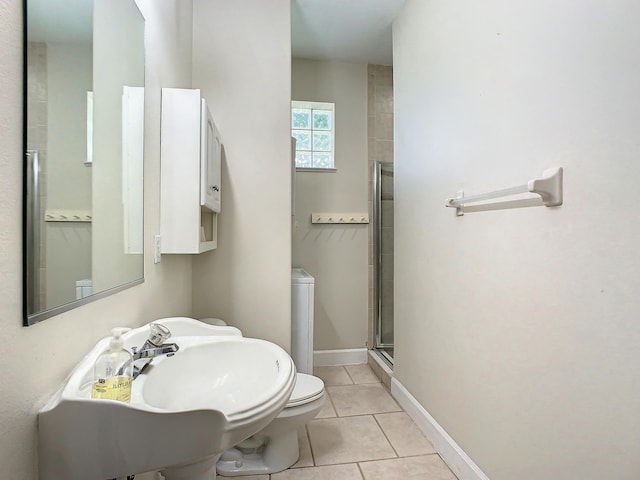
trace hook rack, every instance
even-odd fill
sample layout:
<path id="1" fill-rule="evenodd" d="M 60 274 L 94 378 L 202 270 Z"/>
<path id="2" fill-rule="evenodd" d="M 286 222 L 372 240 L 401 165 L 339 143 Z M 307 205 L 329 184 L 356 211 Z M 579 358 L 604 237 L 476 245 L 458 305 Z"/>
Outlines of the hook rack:
<path id="1" fill-rule="evenodd" d="M 369 217 L 368 213 L 311 213 L 311 222 L 314 224 L 318 224 L 322 223 L 327 224 L 369 224 Z"/>
<path id="2" fill-rule="evenodd" d="M 90 223 L 92 220 L 92 215 L 91 211 L 87 210 L 46 210 L 44 214 L 44 220 L 47 222 L 79 222 Z"/>
<path id="3" fill-rule="evenodd" d="M 456 208 L 456 215 L 460 216 L 464 215 L 464 205 L 481 201 L 509 196 L 524 193 L 534 193 L 540 196 L 543 205 L 549 207 L 562 205 L 563 201 L 563 167 L 556 167 L 544 171 L 541 178 L 531 180 L 525 184 L 520 186 L 464 197 L 463 192 L 458 192 L 456 198 L 448 198 L 444 206 Z"/>

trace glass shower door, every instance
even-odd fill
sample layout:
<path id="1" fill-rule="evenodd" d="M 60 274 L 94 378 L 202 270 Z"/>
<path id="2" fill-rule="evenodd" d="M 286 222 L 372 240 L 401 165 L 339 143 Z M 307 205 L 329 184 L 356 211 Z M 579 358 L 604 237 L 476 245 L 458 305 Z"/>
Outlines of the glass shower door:
<path id="1" fill-rule="evenodd" d="M 374 213 L 376 225 L 376 292 L 377 302 L 375 342 L 375 347 L 389 362 L 393 363 L 394 343 L 394 208 L 393 163 L 377 162 L 374 189 Z"/>

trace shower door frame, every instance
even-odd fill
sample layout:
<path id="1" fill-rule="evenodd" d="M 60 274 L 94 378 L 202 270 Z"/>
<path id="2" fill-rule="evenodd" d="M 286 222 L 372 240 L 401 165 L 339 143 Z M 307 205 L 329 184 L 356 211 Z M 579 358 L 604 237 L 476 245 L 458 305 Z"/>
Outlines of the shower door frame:
<path id="1" fill-rule="evenodd" d="M 379 352 L 386 361 L 393 365 L 393 357 L 388 354 L 384 349 L 394 348 L 394 344 L 386 343 L 382 342 L 381 334 L 382 328 L 382 277 L 381 273 L 382 269 L 382 221 L 381 217 L 382 213 L 381 183 L 382 167 L 389 165 L 394 166 L 393 162 L 385 162 L 375 161 L 373 175 L 373 213 L 374 223 L 375 245 L 374 280 L 375 309 L 374 312 L 374 343 L 373 348 Z"/>

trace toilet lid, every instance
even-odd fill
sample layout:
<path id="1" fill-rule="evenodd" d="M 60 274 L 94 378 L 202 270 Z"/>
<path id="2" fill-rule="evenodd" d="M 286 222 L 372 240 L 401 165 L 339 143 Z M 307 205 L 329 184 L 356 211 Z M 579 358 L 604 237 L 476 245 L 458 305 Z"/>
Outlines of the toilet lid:
<path id="1" fill-rule="evenodd" d="M 296 381 L 294 389 L 287 404 L 288 407 L 304 404 L 319 398 L 324 392 L 324 383 L 320 378 L 310 375 L 300 373 L 296 373 Z"/>

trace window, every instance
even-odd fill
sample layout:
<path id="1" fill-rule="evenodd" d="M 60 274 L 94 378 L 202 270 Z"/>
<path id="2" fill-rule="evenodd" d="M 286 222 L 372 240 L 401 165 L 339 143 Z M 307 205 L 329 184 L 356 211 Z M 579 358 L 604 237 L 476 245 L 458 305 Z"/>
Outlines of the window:
<path id="1" fill-rule="evenodd" d="M 292 101 L 292 135 L 296 140 L 295 164 L 297 168 L 334 170 L 334 103 L 326 103 Z"/>

